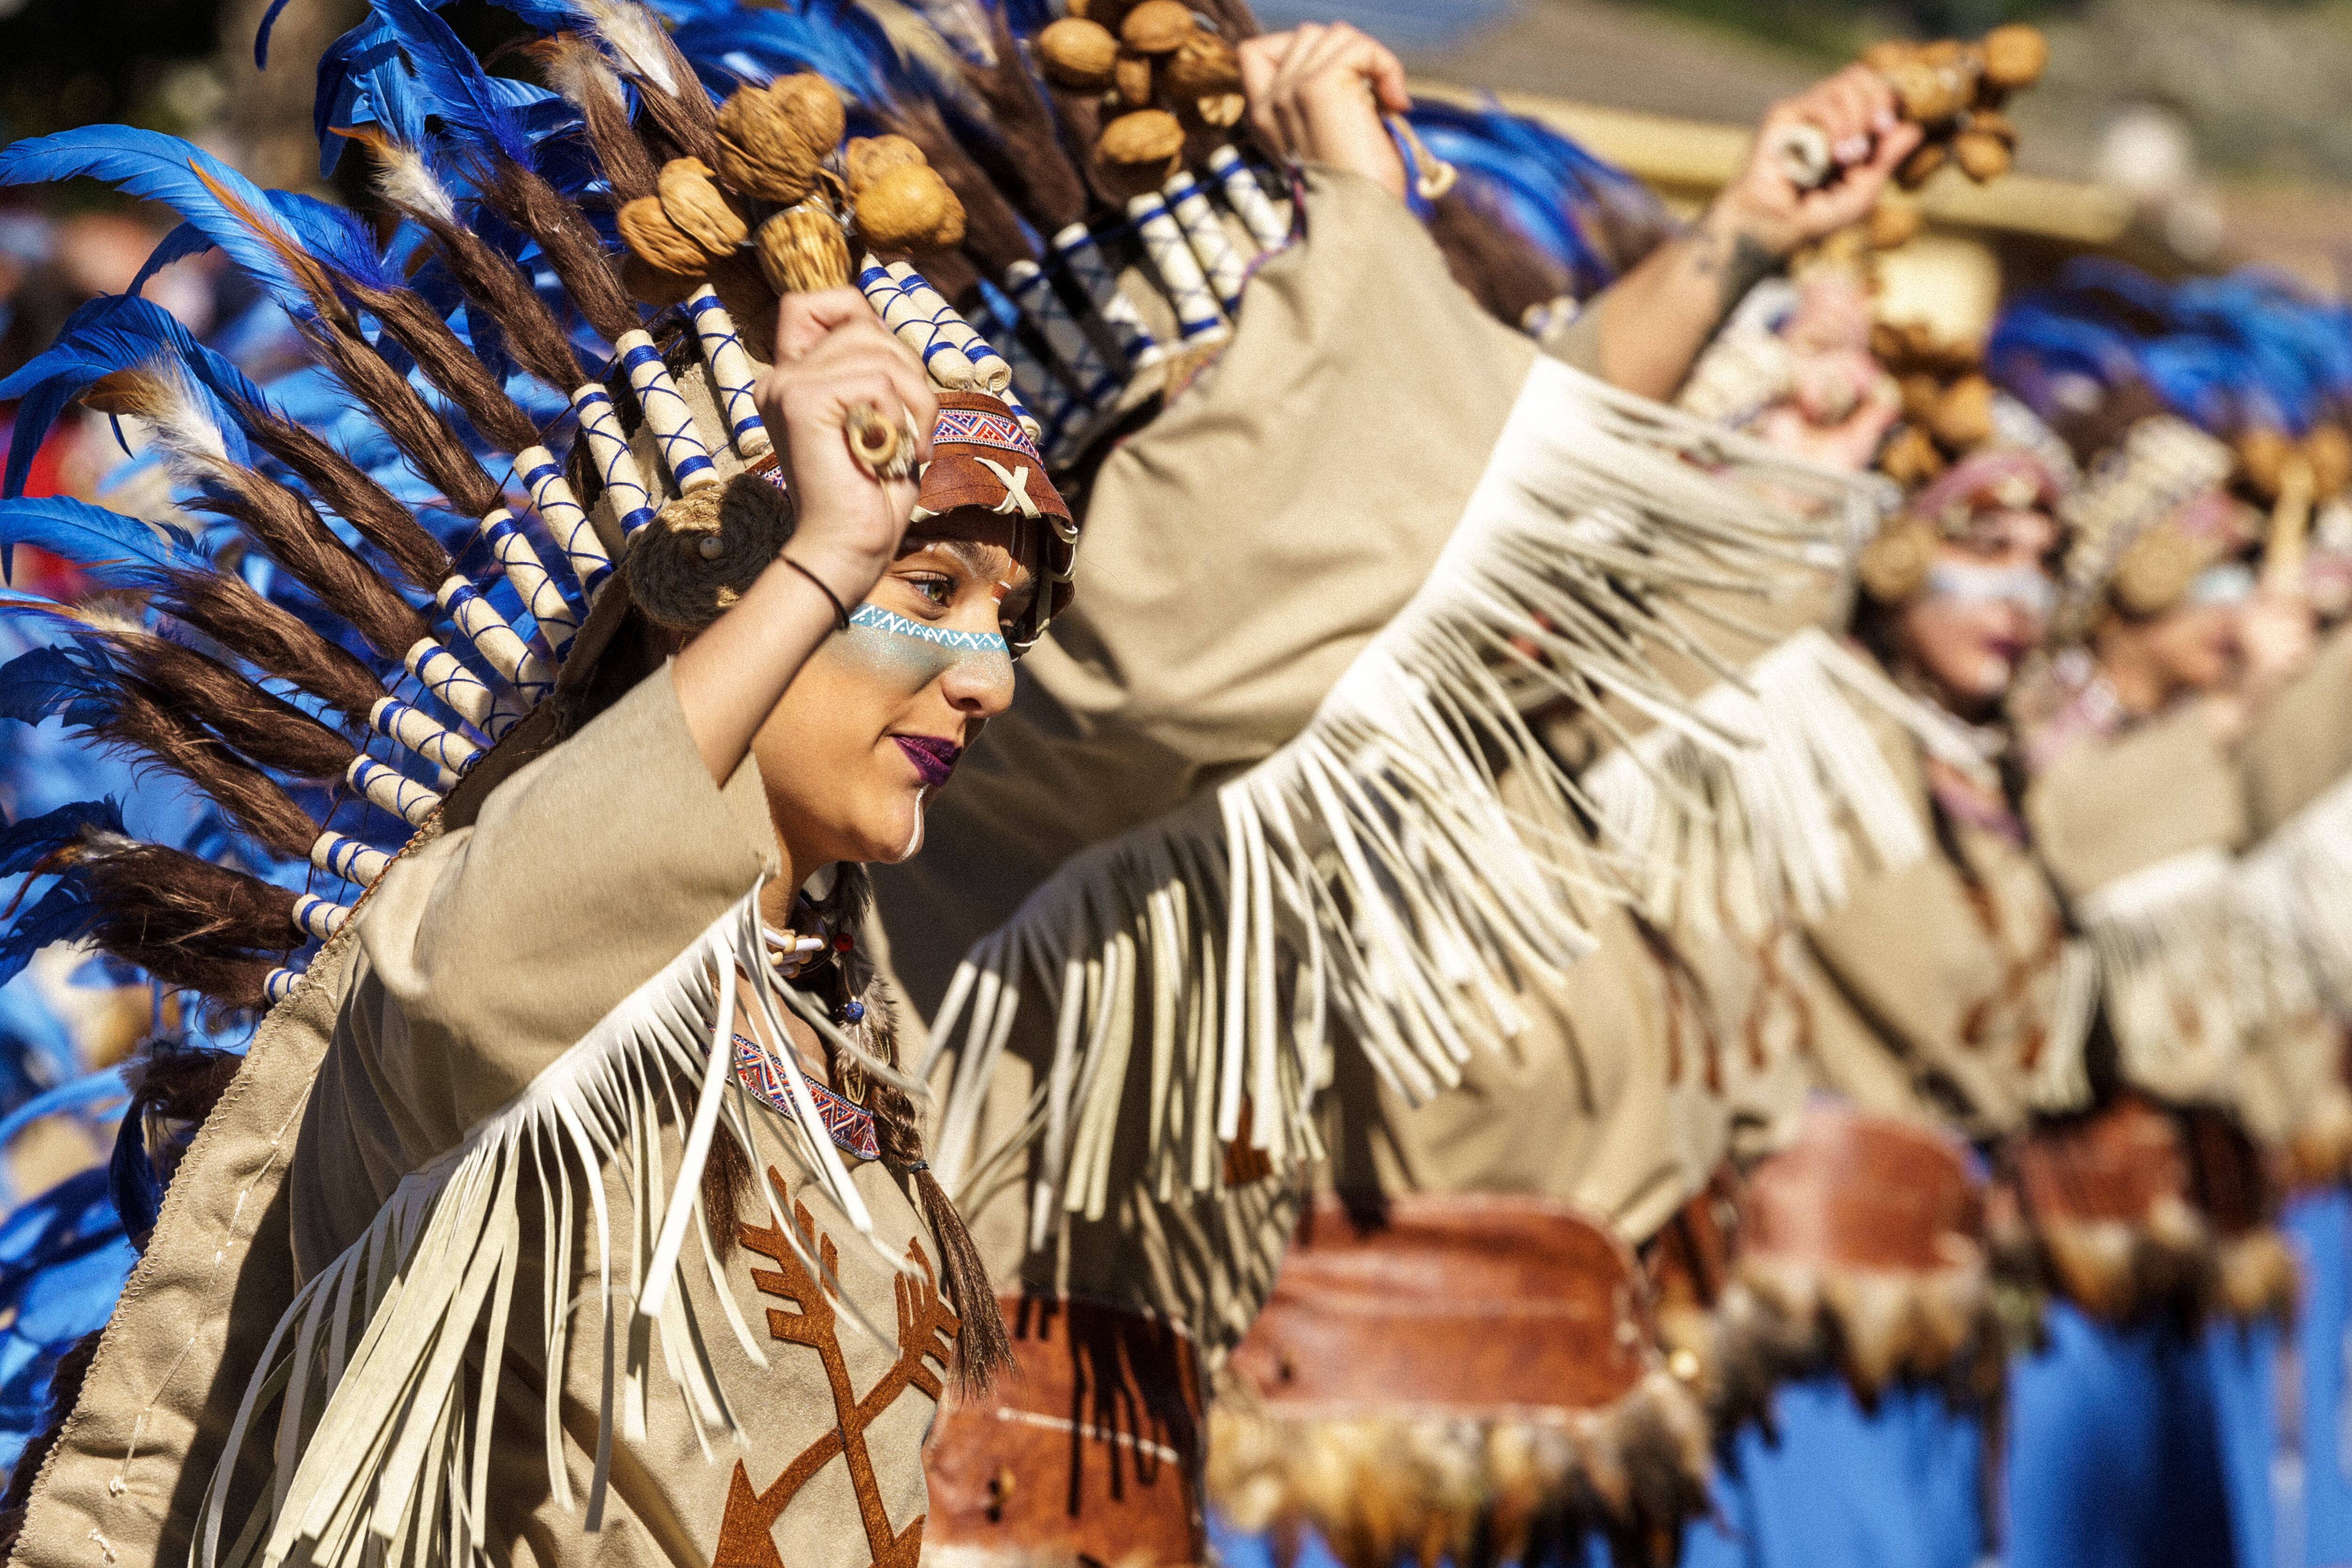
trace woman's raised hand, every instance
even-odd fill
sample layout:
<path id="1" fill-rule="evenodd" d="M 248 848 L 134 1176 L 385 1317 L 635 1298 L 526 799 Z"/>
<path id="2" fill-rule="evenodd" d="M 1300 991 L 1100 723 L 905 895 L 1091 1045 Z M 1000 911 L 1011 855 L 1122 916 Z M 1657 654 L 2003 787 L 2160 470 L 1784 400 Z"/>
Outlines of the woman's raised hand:
<path id="1" fill-rule="evenodd" d="M 893 429 L 914 431 L 917 461 L 927 459 L 938 405 L 920 362 L 886 329 L 861 293 L 847 288 L 784 296 L 779 312 L 774 364 L 755 388 L 756 404 L 776 446 L 797 518 L 786 554 L 852 606 L 863 599 L 894 559 L 919 492 L 913 479 L 877 480 L 851 453 L 845 429 L 855 412 L 869 408 Z"/>
<path id="2" fill-rule="evenodd" d="M 1347 23 L 1307 24 L 1285 32 L 1262 35 L 1243 42 L 1238 52 L 1252 123 L 1272 147 L 1287 159 L 1347 169 L 1377 180 L 1402 200 L 1405 183 L 1405 166 L 1380 116 L 1404 112 L 1411 105 L 1402 66 L 1387 47 Z"/>
<path id="3" fill-rule="evenodd" d="M 759 411 L 775 445 L 795 507 L 795 526 L 782 553 L 719 619 L 689 641 L 674 661 L 673 680 L 682 713 L 712 778 L 722 783 L 731 776 L 803 662 L 868 594 L 894 560 L 919 491 L 912 480 L 877 480 L 851 453 L 845 429 L 854 416 L 868 409 L 894 429 L 912 428 L 917 458 L 927 459 L 938 406 L 921 365 L 883 326 L 861 293 L 844 289 L 785 297 L 780 309 L 773 365 L 754 392 Z"/>

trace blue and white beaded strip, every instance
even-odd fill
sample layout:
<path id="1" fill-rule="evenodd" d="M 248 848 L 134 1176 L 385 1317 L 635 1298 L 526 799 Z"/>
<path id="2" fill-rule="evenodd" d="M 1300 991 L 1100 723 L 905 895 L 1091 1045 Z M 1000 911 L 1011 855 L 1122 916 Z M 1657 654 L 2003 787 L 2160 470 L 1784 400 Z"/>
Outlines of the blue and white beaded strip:
<path id="1" fill-rule="evenodd" d="M 977 389 L 992 394 L 1001 393 L 1010 382 L 1010 366 L 994 349 L 909 263 L 889 263 L 884 269 L 899 283 L 902 298 L 932 331 L 934 342 L 943 342 L 961 353 L 971 366 Z"/>
<path id="2" fill-rule="evenodd" d="M 1242 292 L 1248 275 L 1247 268 L 1204 191 L 1189 173 L 1181 171 L 1162 187 L 1162 193 L 1213 289 L 1229 313 L 1238 315 Z"/>
<path id="3" fill-rule="evenodd" d="M 558 660 L 562 658 L 578 633 L 579 619 L 537 554 L 536 549 L 508 510 L 500 507 L 480 521 L 477 531 L 488 546 L 502 573 Z"/>
<path id="4" fill-rule="evenodd" d="M 1229 144 L 1213 151 L 1208 162 L 1211 172 L 1216 175 L 1228 203 L 1263 251 L 1274 251 L 1287 245 L 1290 236 L 1289 228 L 1241 154 Z"/>
<path id="5" fill-rule="evenodd" d="M 1189 342 L 1214 335 L 1226 329 L 1226 321 L 1188 240 L 1163 200 L 1155 193 L 1145 193 L 1130 199 L 1126 209 L 1174 308 L 1183 338 Z"/>
<path id="6" fill-rule="evenodd" d="M 964 652 L 1008 654 L 1009 649 L 1001 633 L 961 631 L 926 625 L 870 604 L 863 604 L 849 617 L 850 626 L 877 630 Z"/>
<path id="7" fill-rule="evenodd" d="M 563 551 L 584 597 L 591 601 L 612 572 L 613 563 L 584 509 L 579 504 L 558 461 L 544 446 L 535 446 L 516 456 L 512 469 L 551 535 Z"/>
<path id="8" fill-rule="evenodd" d="M 336 831 L 327 829 L 313 843 L 309 853 L 309 861 L 319 868 L 360 887 L 372 886 L 389 866 L 392 857 Z"/>
<path id="9" fill-rule="evenodd" d="M 662 458 L 682 494 L 720 483 L 720 475 L 695 425 L 692 409 L 670 375 L 649 334 L 640 329 L 625 333 L 614 345 L 614 357 L 624 369 Z"/>
<path id="10" fill-rule="evenodd" d="M 688 297 L 686 307 L 697 332 L 719 411 L 737 453 L 749 462 L 772 451 L 772 441 L 758 414 L 755 398 L 756 374 L 735 323 L 710 285 L 705 282 Z"/>
<path id="11" fill-rule="evenodd" d="M 346 779 L 373 804 L 409 823 L 412 826 L 420 826 L 441 803 L 442 796 L 402 773 L 363 754 L 355 758 L 346 770 Z"/>
<path id="12" fill-rule="evenodd" d="M 299 895 L 293 916 L 293 923 L 296 929 L 307 935 L 322 941 L 333 935 L 348 920 L 352 911 L 350 907 L 327 900 L 307 893 Z"/>
<path id="13" fill-rule="evenodd" d="M 978 387 L 977 373 L 965 354 L 939 330 L 908 295 L 900 281 L 870 255 L 861 258 L 857 284 L 887 329 L 921 359 L 930 378 L 940 385 L 957 390 L 972 390 Z"/>
<path id="14" fill-rule="evenodd" d="M 1024 315 L 1037 326 L 1048 350 L 1076 390 L 1078 402 L 1089 411 L 1105 406 L 1117 398 L 1123 383 L 1101 355 L 1044 272 L 1034 262 L 1015 261 L 1007 268 L 1003 284 Z"/>
<path id="15" fill-rule="evenodd" d="M 441 770 L 446 785 L 470 769 L 481 755 L 481 749 L 467 738 L 431 719 L 419 710 L 388 695 L 376 700 L 367 718 L 372 728 Z"/>
<path id="16" fill-rule="evenodd" d="M 1117 274 L 1112 270 L 1091 233 L 1084 224 L 1072 224 L 1055 235 L 1049 243 L 1052 255 L 1077 284 L 1109 330 L 1132 374 L 1158 362 L 1167 352 L 1142 320 L 1137 307 L 1120 289 Z"/>
<path id="17" fill-rule="evenodd" d="M 606 390 L 600 384 L 589 384 L 572 392 L 572 404 L 582 437 L 589 443 L 590 455 L 627 539 L 654 520 L 656 501 L 641 473 Z"/>
<path id="18" fill-rule="evenodd" d="M 464 577 L 452 575 L 442 583 L 435 596 L 456 626 L 491 667 L 513 689 L 526 709 L 536 705 L 553 687 L 554 672 Z"/>

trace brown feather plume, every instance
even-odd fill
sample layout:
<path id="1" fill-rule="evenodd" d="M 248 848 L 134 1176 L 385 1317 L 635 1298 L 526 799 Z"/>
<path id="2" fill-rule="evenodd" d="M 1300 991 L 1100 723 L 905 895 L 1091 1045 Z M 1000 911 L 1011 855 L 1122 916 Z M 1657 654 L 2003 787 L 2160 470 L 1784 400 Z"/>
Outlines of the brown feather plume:
<path id="1" fill-rule="evenodd" d="M 386 200 L 404 216 L 418 223 L 433 237 L 446 264 L 473 307 L 502 331 L 508 347 L 526 372 L 566 396 L 588 379 L 559 321 L 516 265 L 473 231 L 425 208 L 386 194 Z M 384 134 L 372 130 L 340 132 L 365 148 L 383 167 L 390 167 L 400 153 Z"/>
<path id="2" fill-rule="evenodd" d="M 459 512 L 479 518 L 500 506 L 502 493 L 470 454 L 467 445 L 442 416 L 432 409 L 406 379 L 358 335 L 308 328 L 304 331 L 347 389 L 365 405 L 390 437 Z M 382 495 L 391 510 L 374 512 L 386 538 L 368 535 L 409 571 L 410 563 L 446 553 L 404 508 L 346 461 L 352 472 Z M 418 586 L 437 588 L 440 577 Z M 368 528 L 354 517 L 354 526 Z"/>
<path id="3" fill-rule="evenodd" d="M 385 689 L 363 663 L 289 613 L 252 590 L 243 580 L 227 572 L 190 572 L 178 575 L 156 602 L 157 607 L 268 674 L 289 681 L 362 724 Z"/>
<path id="4" fill-rule="evenodd" d="M 696 157 L 712 168 L 718 165 L 717 111 L 695 70 L 667 29 L 656 23 L 650 28 L 658 48 L 663 52 L 673 80 L 681 85 L 674 94 L 641 79 L 637 83 L 647 112 L 682 155 Z"/>
<path id="5" fill-rule="evenodd" d="M 293 891 L 177 849 L 109 834 L 92 834 L 66 852 L 80 885 L 102 914 L 92 937 L 105 951 L 158 973 L 174 951 L 217 962 L 249 960 L 290 951 L 304 940 L 294 921 L 299 898 Z"/>
<path id="6" fill-rule="evenodd" d="M 136 751 L 211 798 L 246 833 L 288 858 L 306 858 L 320 827 L 275 782 L 234 754 L 225 743 L 165 706 L 134 679 L 113 684 L 109 715 L 86 726 L 94 737 L 110 747 Z"/>
<path id="7" fill-rule="evenodd" d="M 249 761 L 299 777 L 330 781 L 341 776 L 357 753 L 349 741 L 293 705 L 258 688 L 237 672 L 194 649 L 142 630 L 107 627 L 100 632 L 116 661 L 157 702 L 200 722 Z"/>
<path id="8" fill-rule="evenodd" d="M 611 342 L 640 326 L 640 321 L 607 265 L 600 240 L 582 215 L 538 174 L 503 155 L 493 157 L 487 177 L 477 181 L 487 198 L 509 222 L 537 241 L 567 293 L 593 330 Z"/>
<path id="9" fill-rule="evenodd" d="M 434 384 L 458 405 L 485 437 L 502 451 L 513 454 L 537 443 L 537 427 L 473 353 L 469 352 L 429 303 L 409 289 L 385 290 L 347 280 L 345 286 L 354 300 L 372 314 L 407 349 Z"/>
<path id="10" fill-rule="evenodd" d="M 1092 150 L 1102 130 L 1103 118 L 1100 95 L 1072 92 L 1048 84 L 1048 89 L 1065 154 L 1095 202 L 1104 207 L 1118 211 L 1124 205 L 1098 182 Z"/>
<path id="11" fill-rule="evenodd" d="M 329 529 L 306 499 L 256 471 L 215 458 L 201 460 L 203 492 L 191 505 L 231 519 L 294 577 L 344 618 L 380 653 L 395 660 L 428 633 L 427 622 Z M 161 426 L 169 422 L 174 397 L 166 377 L 152 370 L 133 369 L 109 377 L 114 404 L 120 410 Z"/>
<path id="12" fill-rule="evenodd" d="M 657 166 L 628 117 L 626 106 L 610 63 L 587 39 L 567 32 L 532 45 L 528 49 L 562 95 L 581 110 L 592 145 L 604 170 L 614 207 L 657 193 Z M 715 155 L 698 154 L 709 166 L 717 166 Z M 641 96 L 649 96 L 651 90 L 640 82 Z"/>
<path id="13" fill-rule="evenodd" d="M 425 593 L 433 593 L 452 572 L 449 553 L 422 528 L 398 500 L 324 439 L 300 425 L 256 410 L 244 411 L 247 428 L 255 442 L 294 471 L 334 511 L 389 556 L 411 584 Z M 418 438 L 418 431 L 398 429 L 389 410 L 370 403 L 396 440 Z"/>
<path id="14" fill-rule="evenodd" d="M 974 148 L 972 155 L 989 170 L 1019 209 L 1041 233 L 1050 236 L 1087 216 L 1087 193 L 1083 178 L 1063 149 L 1055 120 L 1024 61 L 1020 48 L 1000 12 L 990 16 L 995 66 L 992 68 L 966 62 L 966 76 L 992 114 L 1002 139 L 1001 148 Z"/>
<path id="15" fill-rule="evenodd" d="M 397 660 L 430 632 L 427 621 L 395 593 L 376 572 L 334 535 L 306 499 L 247 470 L 233 470 L 217 478 L 208 493 L 192 504 L 235 521 L 298 581 L 344 618 L 383 657 Z"/>

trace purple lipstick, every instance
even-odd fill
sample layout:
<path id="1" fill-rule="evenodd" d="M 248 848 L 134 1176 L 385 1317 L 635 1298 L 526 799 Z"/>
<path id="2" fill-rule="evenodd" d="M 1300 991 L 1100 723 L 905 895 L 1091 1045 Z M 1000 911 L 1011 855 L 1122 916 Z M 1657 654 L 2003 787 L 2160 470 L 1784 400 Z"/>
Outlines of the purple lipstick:
<path id="1" fill-rule="evenodd" d="M 893 735 L 893 739 L 920 777 L 926 788 L 938 788 L 948 780 L 962 750 L 959 744 L 940 738 L 918 735 Z"/>

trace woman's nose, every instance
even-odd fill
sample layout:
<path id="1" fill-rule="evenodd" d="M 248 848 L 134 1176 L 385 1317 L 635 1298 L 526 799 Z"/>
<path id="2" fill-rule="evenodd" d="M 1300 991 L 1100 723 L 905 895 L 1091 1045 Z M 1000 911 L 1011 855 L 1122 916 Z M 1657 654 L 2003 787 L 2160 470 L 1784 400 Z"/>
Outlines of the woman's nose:
<path id="1" fill-rule="evenodd" d="M 1009 655 L 999 651 L 971 653 L 957 661 L 942 677 L 942 692 L 954 709 L 971 718 L 982 719 L 995 716 L 1008 708 L 1013 694 L 1014 672 Z"/>

